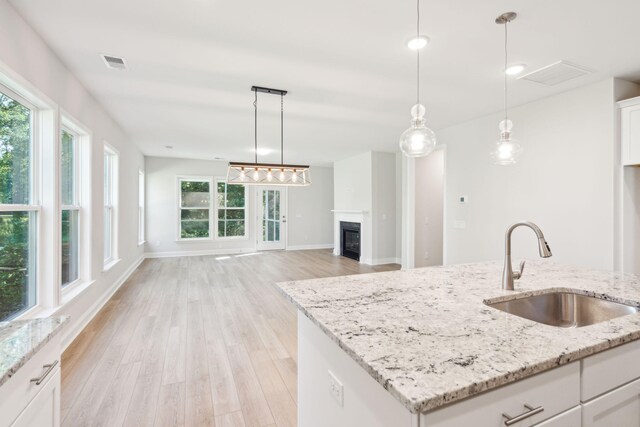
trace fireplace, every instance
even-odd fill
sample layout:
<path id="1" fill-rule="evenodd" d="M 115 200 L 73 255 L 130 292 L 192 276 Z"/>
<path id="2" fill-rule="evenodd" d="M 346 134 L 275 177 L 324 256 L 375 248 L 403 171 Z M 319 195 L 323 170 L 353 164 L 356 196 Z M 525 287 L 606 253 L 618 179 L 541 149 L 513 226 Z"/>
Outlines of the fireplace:
<path id="1" fill-rule="evenodd" d="M 361 223 L 350 222 L 340 221 L 340 246 L 341 250 L 340 255 L 357 260 L 358 261 L 360 260 L 361 234 L 360 235 Z"/>

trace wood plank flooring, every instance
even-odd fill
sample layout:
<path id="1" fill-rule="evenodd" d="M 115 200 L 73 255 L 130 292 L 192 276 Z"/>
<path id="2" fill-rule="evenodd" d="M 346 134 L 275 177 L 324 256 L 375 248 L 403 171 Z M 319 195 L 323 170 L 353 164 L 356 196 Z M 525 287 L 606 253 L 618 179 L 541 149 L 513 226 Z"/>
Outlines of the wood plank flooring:
<path id="1" fill-rule="evenodd" d="M 295 426 L 297 390 L 297 330 L 295 308 L 282 297 L 273 284 L 280 281 L 325 277 L 397 269 L 398 265 L 369 267 L 345 258 L 332 256 L 329 250 L 263 252 L 254 254 L 151 259 L 145 261 L 66 350 L 62 359 L 62 426 L 206 426 L 229 427 Z"/>

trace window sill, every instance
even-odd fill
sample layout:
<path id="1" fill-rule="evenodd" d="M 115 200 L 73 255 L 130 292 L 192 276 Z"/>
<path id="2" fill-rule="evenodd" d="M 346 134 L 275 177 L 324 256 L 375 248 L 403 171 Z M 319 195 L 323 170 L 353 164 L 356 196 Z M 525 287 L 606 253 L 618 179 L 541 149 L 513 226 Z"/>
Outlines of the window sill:
<path id="1" fill-rule="evenodd" d="M 180 239 L 180 238 L 175 240 L 176 243 L 180 243 L 201 242 L 212 242 L 215 240 L 211 238 L 190 238 Z"/>
<path id="2" fill-rule="evenodd" d="M 60 305 L 63 306 L 70 302 L 87 289 L 96 281 L 91 280 L 89 281 L 77 281 L 69 285 L 62 290 Z"/>
<path id="3" fill-rule="evenodd" d="M 104 264 L 103 271 L 103 272 L 107 272 L 117 264 L 120 262 L 120 258 L 112 260 Z"/>

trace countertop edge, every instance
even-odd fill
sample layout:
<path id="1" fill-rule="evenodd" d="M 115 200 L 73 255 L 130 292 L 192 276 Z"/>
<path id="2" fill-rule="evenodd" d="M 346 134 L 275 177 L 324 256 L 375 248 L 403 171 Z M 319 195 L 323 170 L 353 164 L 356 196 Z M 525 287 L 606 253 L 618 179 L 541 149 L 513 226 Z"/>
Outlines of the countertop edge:
<path id="1" fill-rule="evenodd" d="M 68 316 L 59 316 L 60 322 L 58 326 L 54 328 L 51 332 L 34 347 L 23 355 L 17 362 L 7 369 L 4 374 L 0 377 L 0 386 L 2 386 L 12 378 L 18 370 L 22 367 L 55 336 L 60 333 L 64 326 L 68 321 L 70 317 Z"/>
<path id="2" fill-rule="evenodd" d="M 614 339 L 609 339 L 598 344 L 585 347 L 573 352 L 559 354 L 557 357 L 524 367 L 520 370 L 493 377 L 491 379 L 453 390 L 449 392 L 418 401 L 412 401 L 408 399 L 396 389 L 392 383 L 382 380 L 381 375 L 359 356 L 345 343 L 336 336 L 311 314 L 297 301 L 281 287 L 280 283 L 284 284 L 289 282 L 280 282 L 275 284 L 278 291 L 341 348 L 377 382 L 413 414 L 424 413 L 471 397 L 533 376 L 618 346 L 640 339 L 640 331 L 629 333 Z"/>

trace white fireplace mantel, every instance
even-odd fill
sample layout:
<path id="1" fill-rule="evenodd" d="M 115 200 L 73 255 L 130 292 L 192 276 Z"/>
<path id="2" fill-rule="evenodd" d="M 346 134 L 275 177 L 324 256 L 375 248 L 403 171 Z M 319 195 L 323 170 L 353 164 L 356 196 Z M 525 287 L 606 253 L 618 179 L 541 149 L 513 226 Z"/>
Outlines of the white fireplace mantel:
<path id="1" fill-rule="evenodd" d="M 369 211 L 361 210 L 342 210 L 336 209 L 331 211 L 334 213 L 334 255 L 339 256 L 340 254 L 340 222 L 343 221 L 361 223 L 361 229 L 360 236 L 361 238 L 361 247 L 360 262 L 366 264 L 373 264 L 372 255 L 371 220 L 369 216 Z"/>

